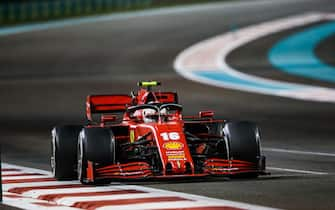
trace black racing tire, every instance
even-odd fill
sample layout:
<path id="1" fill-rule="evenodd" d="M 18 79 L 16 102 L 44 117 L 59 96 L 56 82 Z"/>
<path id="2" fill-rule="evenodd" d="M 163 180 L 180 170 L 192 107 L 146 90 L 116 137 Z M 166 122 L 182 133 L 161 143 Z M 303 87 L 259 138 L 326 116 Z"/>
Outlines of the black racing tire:
<path id="1" fill-rule="evenodd" d="M 58 180 L 73 180 L 77 178 L 76 170 L 77 160 L 77 147 L 78 135 L 82 127 L 77 125 L 66 125 L 64 126 L 57 126 L 52 129 L 51 152 L 51 168 L 53 176 Z"/>
<path id="2" fill-rule="evenodd" d="M 223 130 L 225 138 L 229 146 L 229 158 L 235 160 L 241 160 L 250 162 L 254 163 L 258 166 L 261 158 L 260 145 L 260 132 L 258 128 L 255 123 L 243 121 L 241 122 L 229 122 L 225 124 Z M 257 177 L 259 173 L 249 173 L 247 174 L 241 174 L 240 177 Z"/>
<path id="3" fill-rule="evenodd" d="M 105 184 L 111 182 L 108 180 L 88 180 L 87 177 L 86 171 L 88 164 L 88 160 L 94 163 L 103 164 L 111 164 L 115 163 L 115 141 L 113 133 L 110 129 L 106 128 L 83 128 L 80 133 L 78 139 L 77 165 L 78 177 L 79 181 L 84 184 Z"/>

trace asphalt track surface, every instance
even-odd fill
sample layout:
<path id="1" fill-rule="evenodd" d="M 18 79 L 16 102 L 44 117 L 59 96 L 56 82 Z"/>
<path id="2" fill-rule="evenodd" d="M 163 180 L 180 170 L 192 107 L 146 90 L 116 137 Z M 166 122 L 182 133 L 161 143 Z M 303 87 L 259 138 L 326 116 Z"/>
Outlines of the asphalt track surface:
<path id="1" fill-rule="evenodd" d="M 249 93 L 208 86 L 189 81 L 177 75 L 173 69 L 173 62 L 177 54 L 191 45 L 203 40 L 233 29 L 277 18 L 309 11 L 320 11 L 331 12 L 335 11 L 335 3 L 330 0 L 290 1 L 266 0 L 268 1 L 243 1 L 235 3 L 220 3 L 192 11 L 157 15 L 83 24 L 0 37 L 0 128 L 3 159 L 7 162 L 49 170 L 50 130 L 53 124 L 84 123 L 84 97 L 89 94 L 118 93 L 127 93 L 136 88 L 136 81 L 152 79 L 162 81 L 164 90 L 177 90 L 186 114 L 195 114 L 200 110 L 213 109 L 218 116 L 227 119 L 248 119 L 258 123 L 262 131 L 262 146 L 268 149 L 264 151 L 268 161 L 268 166 L 273 167 L 327 173 L 322 175 L 308 173 L 278 170 L 270 170 L 272 175 L 254 180 L 241 180 L 211 179 L 191 181 L 165 182 L 142 182 L 137 184 L 157 188 L 183 192 L 286 209 L 335 209 L 335 157 L 330 155 L 320 155 L 308 153 L 300 154 L 269 150 L 269 148 L 284 149 L 334 154 L 335 148 L 335 108 L 334 104 L 303 101 Z M 257 44 L 239 49 L 227 60 L 233 65 L 241 67 L 244 72 L 289 81 L 317 84 L 335 88 L 334 84 L 298 78 L 278 72 L 271 67 L 264 54 L 273 42 L 286 33 L 283 32 L 262 40 L 257 40 Z M 334 37 L 329 37 L 317 47 L 317 55 L 330 64 L 334 64 Z"/>

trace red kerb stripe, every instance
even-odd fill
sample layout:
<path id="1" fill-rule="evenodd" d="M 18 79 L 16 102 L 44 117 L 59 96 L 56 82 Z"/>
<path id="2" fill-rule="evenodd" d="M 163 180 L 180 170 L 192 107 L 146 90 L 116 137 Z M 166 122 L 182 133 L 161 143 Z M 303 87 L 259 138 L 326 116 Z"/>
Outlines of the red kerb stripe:
<path id="1" fill-rule="evenodd" d="M 13 198 L 22 198 L 22 196 L 18 195 L 10 194 L 7 194 L 3 195 L 4 197 Z"/>
<path id="2" fill-rule="evenodd" d="M 94 196 L 113 195 L 127 194 L 142 193 L 147 193 L 143 191 L 133 190 L 115 190 L 113 191 L 109 190 L 111 191 L 97 192 L 85 192 L 71 193 L 53 194 L 48 194 L 39 196 L 38 199 L 40 199 L 50 201 L 55 201 L 58 199 L 60 199 L 66 197 L 81 197 Z"/>
<path id="3" fill-rule="evenodd" d="M 37 202 L 32 202 L 32 204 L 33 204 L 45 207 L 53 207 L 62 206 L 55 203 L 51 203 Z"/>
<path id="4" fill-rule="evenodd" d="M 162 202 L 166 202 L 185 201 L 192 201 L 189 199 L 173 196 L 170 197 L 161 197 L 143 198 L 129 199 L 109 200 L 93 201 L 81 202 L 77 202 L 71 206 L 73 207 L 80 208 L 88 210 L 94 210 L 97 208 L 105 206 L 120 205 L 125 205 L 136 204 L 145 203 Z"/>
<path id="5" fill-rule="evenodd" d="M 44 174 L 36 173 L 14 173 L 16 174 L 12 174 L 2 175 L 2 177 L 6 177 L 21 176 L 29 176 L 38 175 L 42 175 Z"/>
<path id="6" fill-rule="evenodd" d="M 73 188 L 79 188 L 90 187 L 92 186 L 77 184 L 67 184 L 63 185 L 55 185 L 41 186 L 23 187 L 17 187 L 9 189 L 8 192 L 20 194 L 22 194 L 22 193 L 34 190 L 51 189 L 56 189 Z"/>
<path id="7" fill-rule="evenodd" d="M 20 169 L 12 168 L 2 168 L 1 171 L 4 172 L 18 171 L 22 171 Z"/>
<path id="8" fill-rule="evenodd" d="M 23 183 L 38 182 L 56 181 L 56 179 L 48 177 L 46 178 L 38 178 L 26 179 L 10 180 L 3 180 L 2 183 L 4 184 L 19 183 Z"/>

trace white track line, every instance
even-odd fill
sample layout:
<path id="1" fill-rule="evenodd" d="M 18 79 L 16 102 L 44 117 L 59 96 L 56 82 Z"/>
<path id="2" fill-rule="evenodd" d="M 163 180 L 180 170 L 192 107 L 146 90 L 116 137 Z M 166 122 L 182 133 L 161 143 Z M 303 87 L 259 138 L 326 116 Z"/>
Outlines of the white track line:
<path id="1" fill-rule="evenodd" d="M 316 152 L 307 151 L 295 150 L 286 149 L 272 148 L 264 147 L 266 148 L 262 148 L 263 151 L 276 152 L 284 153 L 288 153 L 304 155 L 309 155 L 320 156 L 335 157 L 335 154 L 333 153 Z"/>
<path id="2" fill-rule="evenodd" d="M 291 172 L 296 173 L 308 174 L 319 175 L 327 175 L 330 173 L 322 172 L 313 171 L 305 170 L 291 169 L 285 168 L 271 167 L 267 167 L 267 169 L 279 171 Z"/>
<path id="3" fill-rule="evenodd" d="M 179 7 L 163 8 L 149 9 L 142 11 L 136 11 L 116 13 L 111 14 L 107 15 L 100 15 L 84 17 L 71 18 L 64 20 L 57 20 L 45 22 L 41 22 L 37 23 L 6 27 L 0 28 L 0 36 L 5 36 L 12 35 L 29 32 L 46 30 L 50 29 L 66 27 L 84 24 L 90 23 L 107 22 L 131 19 L 136 18 L 146 17 L 159 16 L 190 13 L 201 12 L 209 10 L 215 11 L 216 10 L 227 9 L 228 7 L 235 8 L 243 4 L 246 5 L 264 5 L 264 3 L 271 4 L 277 3 L 276 1 L 262 0 L 264 1 L 248 2 L 249 1 L 241 2 L 220 2 L 195 5 L 177 6 Z"/>
<path id="4" fill-rule="evenodd" d="M 298 15 L 291 17 L 283 18 L 249 26 L 233 32 L 229 32 L 219 36 L 206 40 L 194 45 L 180 53 L 175 60 L 174 67 L 178 73 L 188 79 L 199 82 L 219 87 L 234 89 L 245 91 L 286 97 L 304 100 L 309 100 L 323 102 L 330 102 L 335 103 L 335 89 L 322 87 L 277 81 L 254 76 L 243 73 L 233 68 L 226 63 L 226 58 L 228 54 L 239 47 L 257 39 L 274 33 L 304 25 L 313 23 L 324 20 L 333 20 L 335 14 L 329 13 L 308 13 L 306 14 Z M 214 74 L 218 77 L 217 75 L 222 76 L 221 80 L 214 79 Z M 210 73 L 212 77 L 203 76 L 204 73 Z"/>

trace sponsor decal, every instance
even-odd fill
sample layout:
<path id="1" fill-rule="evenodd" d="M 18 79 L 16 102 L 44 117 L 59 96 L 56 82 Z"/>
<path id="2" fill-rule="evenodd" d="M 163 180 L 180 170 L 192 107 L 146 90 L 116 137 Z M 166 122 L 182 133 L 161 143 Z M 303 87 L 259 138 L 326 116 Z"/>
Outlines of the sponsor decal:
<path id="1" fill-rule="evenodd" d="M 166 151 L 166 153 L 168 160 L 184 160 L 186 158 L 185 155 L 185 154 L 183 150 L 181 151 L 174 151 L 168 150 L 170 151 Z"/>
<path id="2" fill-rule="evenodd" d="M 184 155 L 185 154 L 183 150 L 181 151 L 166 151 L 166 154 L 169 155 Z"/>
<path id="3" fill-rule="evenodd" d="M 174 141 L 169 141 L 171 142 L 164 143 L 163 146 L 165 149 L 170 150 L 178 150 L 183 149 L 184 145 L 183 143 Z"/>
<path id="4" fill-rule="evenodd" d="M 168 156 L 168 160 L 184 160 L 185 159 L 185 155 L 168 155 L 167 158 Z"/>

